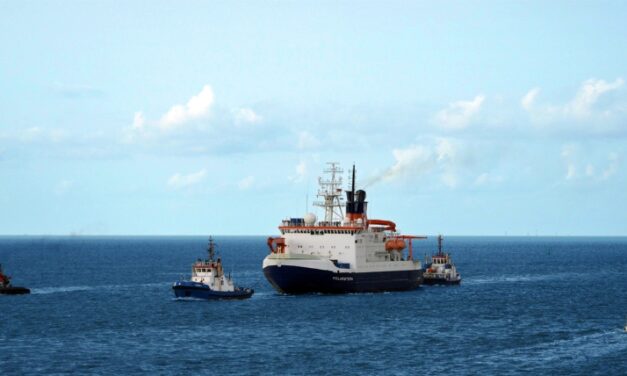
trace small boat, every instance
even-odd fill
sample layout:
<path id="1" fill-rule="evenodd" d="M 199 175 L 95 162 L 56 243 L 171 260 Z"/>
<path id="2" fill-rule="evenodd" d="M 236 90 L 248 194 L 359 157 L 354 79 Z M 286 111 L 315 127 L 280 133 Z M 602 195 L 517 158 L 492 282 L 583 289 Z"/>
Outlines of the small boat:
<path id="1" fill-rule="evenodd" d="M 438 284 L 445 285 L 456 285 L 461 283 L 461 275 L 458 273 L 449 253 L 444 253 L 442 249 L 442 242 L 443 238 L 440 234 L 438 237 L 438 252 L 429 258 L 427 258 L 427 262 L 425 266 L 424 279 L 424 284 L 429 285 L 434 285 Z"/>
<path id="2" fill-rule="evenodd" d="M 192 266 L 192 273 L 191 280 L 184 280 L 175 282 L 172 287 L 177 298 L 191 298 L 212 300 L 217 299 L 245 299 L 250 297 L 254 294 L 254 289 L 238 287 L 234 285 L 231 277 L 224 274 L 222 263 L 220 258 L 215 259 L 215 244 L 211 236 L 209 239 L 208 252 L 209 259 L 204 260 L 198 259 Z"/>
<path id="3" fill-rule="evenodd" d="M 12 286 L 10 281 L 11 277 L 3 273 L 1 263 L 0 266 L 0 294 L 10 295 L 29 294 L 30 290 L 24 287 Z"/>

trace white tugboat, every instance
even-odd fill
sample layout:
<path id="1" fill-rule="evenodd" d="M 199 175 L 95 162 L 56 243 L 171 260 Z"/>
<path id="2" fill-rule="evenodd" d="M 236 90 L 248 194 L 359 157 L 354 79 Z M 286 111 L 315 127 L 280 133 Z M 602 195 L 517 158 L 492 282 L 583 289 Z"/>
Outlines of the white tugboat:
<path id="1" fill-rule="evenodd" d="M 452 261 L 449 253 L 444 253 L 442 250 L 442 242 L 443 238 L 440 234 L 438 237 L 438 252 L 426 260 L 424 279 L 424 284 L 429 285 L 441 284 L 450 285 L 460 284 L 461 280 L 461 277 Z"/>
<path id="2" fill-rule="evenodd" d="M 255 291 L 247 288 L 236 287 L 233 282 L 230 276 L 226 276 L 223 270 L 222 263 L 220 258 L 215 259 L 215 245 L 212 238 L 209 238 L 208 253 L 209 258 L 205 260 L 198 259 L 192 266 L 192 276 L 190 281 L 176 281 L 172 287 L 177 298 L 217 299 L 243 299 L 251 297 Z"/>
<path id="3" fill-rule="evenodd" d="M 367 215 L 366 191 L 355 189 L 355 169 L 353 165 L 351 191 L 346 191 L 345 216 L 343 210 L 342 172 L 337 163 L 329 163 L 329 168 L 324 171 L 331 176 L 327 179 L 319 178 L 320 189 L 317 195 L 323 200 L 315 204 L 325 210 L 324 220 L 318 221 L 315 215 L 310 213 L 301 218 L 285 219 L 279 228 L 282 236 L 268 238 L 270 253 L 263 261 L 263 273 L 274 288 L 283 293 L 293 294 L 318 292 L 323 293 L 337 293 L 411 290 L 419 287 L 423 279 L 423 270 L 421 262 L 413 257 L 412 240 L 427 238 L 423 236 L 400 235 L 393 221 L 370 219 Z"/>

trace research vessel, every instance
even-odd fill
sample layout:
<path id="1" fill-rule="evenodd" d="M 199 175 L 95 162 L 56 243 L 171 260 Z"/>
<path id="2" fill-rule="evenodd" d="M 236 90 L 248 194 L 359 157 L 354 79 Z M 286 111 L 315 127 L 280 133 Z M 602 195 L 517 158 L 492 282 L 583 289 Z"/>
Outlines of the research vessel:
<path id="1" fill-rule="evenodd" d="M 418 288 L 423 280 L 423 270 L 421 262 L 414 258 L 412 241 L 426 238 L 425 236 L 403 235 L 398 232 L 395 223 L 388 220 L 370 219 L 367 215 L 366 191 L 356 190 L 355 165 L 352 170 L 351 189 L 344 191 L 342 187 L 342 170 L 337 162 L 330 162 L 325 170 L 327 177 L 319 179 L 320 188 L 317 196 L 322 199 L 314 204 L 324 209 L 324 220 L 317 220 L 316 214 L 310 213 L 301 218 L 290 218 L 283 220 L 279 228 L 281 235 L 266 240 L 271 253 L 263 260 L 263 272 L 270 284 L 281 293 L 293 294 L 310 293 L 344 293 L 412 290 Z M 347 195 L 344 201 L 343 192 Z"/>
<path id="2" fill-rule="evenodd" d="M 192 266 L 192 273 L 191 280 L 176 281 L 172 287 L 175 295 L 178 298 L 215 299 L 245 299 L 253 296 L 254 290 L 250 288 L 244 288 L 235 286 L 231 277 L 224 274 L 221 258 L 215 258 L 215 244 L 210 236 L 208 248 L 208 259 L 204 260 L 198 259 Z"/>
<path id="3" fill-rule="evenodd" d="M 456 285 L 461 283 L 461 276 L 457 271 L 456 267 L 453 262 L 449 253 L 442 252 L 442 243 L 443 239 L 442 235 L 438 235 L 438 252 L 425 260 L 424 284 L 429 285 L 434 285 L 438 284 L 443 285 Z"/>

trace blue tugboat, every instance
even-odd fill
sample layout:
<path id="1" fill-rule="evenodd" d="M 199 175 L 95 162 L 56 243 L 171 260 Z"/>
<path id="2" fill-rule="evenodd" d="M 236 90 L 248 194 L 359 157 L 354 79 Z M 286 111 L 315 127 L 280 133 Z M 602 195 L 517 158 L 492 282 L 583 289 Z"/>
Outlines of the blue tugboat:
<path id="1" fill-rule="evenodd" d="M 177 298 L 191 298 L 212 300 L 219 299 L 245 299 L 250 297 L 254 294 L 254 289 L 239 287 L 235 286 L 230 276 L 225 276 L 220 258 L 215 259 L 215 244 L 210 236 L 209 240 L 208 251 L 208 260 L 199 260 L 192 265 L 192 273 L 191 280 L 187 281 L 176 281 L 172 287 Z"/>

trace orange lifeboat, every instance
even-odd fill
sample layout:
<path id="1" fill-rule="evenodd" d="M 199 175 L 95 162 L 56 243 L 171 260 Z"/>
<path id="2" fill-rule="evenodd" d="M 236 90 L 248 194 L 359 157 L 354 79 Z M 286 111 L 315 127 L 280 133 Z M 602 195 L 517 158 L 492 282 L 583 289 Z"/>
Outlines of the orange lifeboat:
<path id="1" fill-rule="evenodd" d="M 393 250 L 402 251 L 406 246 L 406 244 L 404 240 L 400 239 L 391 239 L 387 241 L 386 240 L 385 247 L 386 251 L 395 251 Z"/>
<path id="2" fill-rule="evenodd" d="M 396 249 L 400 250 L 399 251 L 404 249 L 405 247 L 406 249 L 406 244 L 404 240 L 400 239 L 396 239 L 395 244 L 396 242 Z"/>

